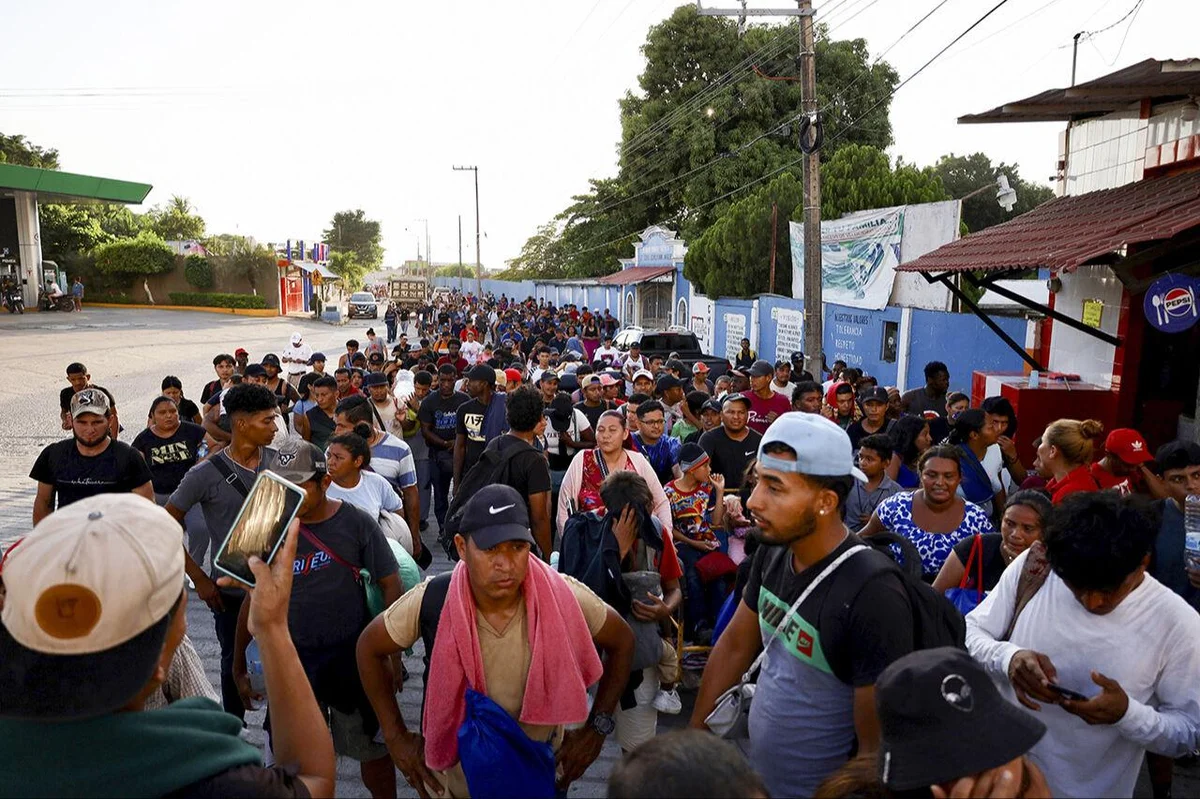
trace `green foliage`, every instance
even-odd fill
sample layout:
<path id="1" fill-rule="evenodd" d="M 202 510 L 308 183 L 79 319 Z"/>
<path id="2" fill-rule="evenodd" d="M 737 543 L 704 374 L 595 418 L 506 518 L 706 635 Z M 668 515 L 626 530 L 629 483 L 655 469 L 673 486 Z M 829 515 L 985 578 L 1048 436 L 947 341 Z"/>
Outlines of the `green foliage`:
<path id="1" fill-rule="evenodd" d="M 941 158 L 934 168 L 951 197 L 963 197 L 983 187 L 993 185 L 997 175 L 1003 172 L 1008 178 L 1009 184 L 1017 192 L 1017 203 L 1011 212 L 1007 212 L 997 203 L 994 189 L 984 192 L 963 201 L 962 219 L 969 232 L 977 232 L 1024 213 L 1055 197 L 1055 193 L 1050 187 L 1026 181 L 1020 177 L 1017 165 L 1000 164 L 994 165 L 984 153 L 976 153 L 966 156 L 957 156 L 952 153 Z"/>
<path id="2" fill-rule="evenodd" d="M 473 265 L 459 264 L 454 264 L 438 268 L 435 272 L 435 276 L 440 277 L 450 277 L 455 278 L 459 277 L 468 278 L 474 278 L 475 274 L 475 269 Z"/>
<path id="3" fill-rule="evenodd" d="M 186 280 L 194 287 L 201 290 L 210 290 L 214 284 L 214 277 L 212 267 L 207 258 L 197 255 L 188 255 L 185 260 L 185 268 L 184 272 Z"/>
<path id="4" fill-rule="evenodd" d="M 57 150 L 43 148 L 28 141 L 24 136 L 19 134 L 10 136 L 0 133 L 0 163 L 4 163 L 55 170 L 59 168 L 58 158 L 59 154 Z"/>
<path id="5" fill-rule="evenodd" d="M 698 238 L 692 242 L 685 260 L 684 275 L 702 292 L 713 298 L 721 296 L 750 296 L 767 292 L 790 296 L 793 270 L 788 221 L 803 219 L 803 192 L 798 173 L 784 172 L 767 186 L 735 203 Z M 839 149 L 822 168 L 822 219 L 833 219 L 861 210 L 949 199 L 932 168 L 919 169 L 899 161 L 893 169 L 886 154 L 871 146 L 849 145 Z M 771 242 L 771 211 L 773 201 L 778 204 L 775 283 L 769 286 Z"/>
<path id="6" fill-rule="evenodd" d="M 228 234 L 220 234 L 203 240 L 203 244 L 210 254 L 218 270 L 231 278 L 246 280 L 254 291 L 259 287 L 261 277 L 276 275 L 276 255 L 268 246 L 256 243 L 252 238 Z"/>
<path id="7" fill-rule="evenodd" d="M 329 263 L 329 268 L 342 279 L 342 285 L 348 291 L 359 291 L 363 285 L 366 276 L 371 270 L 360 261 L 356 253 L 352 251 L 331 251 Z"/>
<path id="8" fill-rule="evenodd" d="M 174 194 L 165 207 L 156 206 L 147 215 L 147 227 L 164 240 L 173 241 L 200 240 L 205 232 L 204 219 L 197 214 L 187 198 Z"/>
<path id="9" fill-rule="evenodd" d="M 135 238 L 142 228 L 142 220 L 124 205 L 110 204 L 79 204 L 75 205 L 41 204 L 39 208 L 42 247 L 45 258 L 59 262 L 70 259 L 72 255 L 89 252 L 99 245 L 121 238 Z"/>
<path id="10" fill-rule="evenodd" d="M 169 272 L 175 266 L 175 254 L 163 240 L 150 231 L 144 231 L 135 238 L 114 240 L 100 245 L 94 250 L 95 268 L 99 273 L 108 274 L 139 275 L 143 276 Z"/>
<path id="11" fill-rule="evenodd" d="M 797 29 L 793 25 L 752 26 L 740 38 L 734 20 L 699 16 L 692 5 L 683 5 L 665 21 L 651 28 L 642 49 L 646 62 L 636 93 L 628 92 L 619 102 L 622 130 L 618 173 L 614 178 L 591 179 L 587 193 L 573 197 L 570 205 L 538 230 L 509 268 L 523 277 L 590 277 L 615 271 L 618 257 L 629 257 L 634 234 L 651 225 L 667 221 L 692 241 L 726 213 L 738 196 L 712 202 L 801 158 L 792 124 L 801 104 L 799 82 L 766 80 L 741 63 L 766 46 L 756 65 L 764 75 L 796 76 Z M 829 41 L 824 36 L 816 45 L 818 100 L 822 107 L 826 138 L 822 159 L 831 160 L 842 147 L 858 144 L 883 149 L 892 143 L 888 101 L 872 106 L 891 92 L 899 77 L 887 63 L 872 64 L 865 40 Z M 713 92 L 712 85 L 733 69 L 733 73 Z M 690 106 L 704 92 L 696 108 Z"/>
<path id="12" fill-rule="evenodd" d="M 329 227 L 323 234 L 323 238 L 333 252 L 353 253 L 357 262 L 362 265 L 364 274 L 378 268 L 383 262 L 383 248 L 381 242 L 381 227 L 379 221 L 367 219 L 362 208 L 351 211 L 341 211 L 334 214 Z M 353 285 L 361 285 L 357 282 Z"/>
<path id="13" fill-rule="evenodd" d="M 224 293 L 183 292 L 170 292 L 169 297 L 172 305 L 227 308 L 236 309 L 264 309 L 268 307 L 266 301 L 262 296 L 255 295 Z"/>

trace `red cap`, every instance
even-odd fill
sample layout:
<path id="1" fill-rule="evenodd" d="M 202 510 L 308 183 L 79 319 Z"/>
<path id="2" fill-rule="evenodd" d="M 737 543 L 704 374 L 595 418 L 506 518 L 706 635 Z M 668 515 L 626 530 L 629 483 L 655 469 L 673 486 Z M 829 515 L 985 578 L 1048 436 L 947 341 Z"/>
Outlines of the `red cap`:
<path id="1" fill-rule="evenodd" d="M 239 348 L 235 350 L 235 356 L 240 355 L 248 354 L 247 350 L 243 348 Z"/>
<path id="2" fill-rule="evenodd" d="M 505 374 L 508 381 L 512 382 L 514 381 L 520 383 L 522 379 L 522 376 L 520 371 L 514 368 L 505 369 Z"/>
<path id="3" fill-rule="evenodd" d="M 1153 457 L 1145 440 L 1136 430 L 1128 428 L 1120 428 L 1110 431 L 1105 443 L 1105 451 L 1129 465 L 1134 466 L 1151 461 Z"/>

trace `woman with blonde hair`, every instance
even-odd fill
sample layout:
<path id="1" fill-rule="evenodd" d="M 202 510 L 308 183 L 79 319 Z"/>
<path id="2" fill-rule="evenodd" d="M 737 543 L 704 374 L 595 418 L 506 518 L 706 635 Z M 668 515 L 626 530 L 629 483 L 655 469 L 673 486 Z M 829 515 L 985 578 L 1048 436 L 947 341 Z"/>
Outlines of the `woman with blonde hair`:
<path id="1" fill-rule="evenodd" d="M 1074 493 L 1100 490 L 1100 486 L 1090 473 L 1090 465 L 1094 459 L 1095 442 L 1103 439 L 1104 424 L 1092 419 L 1081 421 L 1069 419 L 1060 419 L 1047 426 L 1037 450 L 1037 456 L 1042 468 L 1051 477 L 1045 489 L 1050 492 L 1053 504 L 1058 504 L 1067 496 Z"/>

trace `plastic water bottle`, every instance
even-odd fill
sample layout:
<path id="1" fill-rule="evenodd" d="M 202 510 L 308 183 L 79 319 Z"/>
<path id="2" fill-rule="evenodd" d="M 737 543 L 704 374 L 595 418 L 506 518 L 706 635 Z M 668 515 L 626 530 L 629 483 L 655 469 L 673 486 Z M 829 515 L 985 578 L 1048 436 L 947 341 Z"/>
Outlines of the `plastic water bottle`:
<path id="1" fill-rule="evenodd" d="M 1200 495 L 1188 495 L 1184 503 L 1185 563 L 1189 569 L 1200 569 Z"/>
<path id="2" fill-rule="evenodd" d="M 197 450 L 197 461 L 202 460 L 207 457 L 209 453 L 209 449 L 207 441 L 202 440 Z"/>
<path id="3" fill-rule="evenodd" d="M 1030 371 L 1028 382 L 1028 387 L 1032 389 L 1039 387 L 1040 379 L 1040 373 L 1036 370 Z"/>
<path id="4" fill-rule="evenodd" d="M 247 648 L 246 653 L 247 669 L 252 695 L 266 695 L 266 681 L 257 641 L 252 639 Z M 261 709 L 261 702 L 255 701 L 253 709 Z"/>
<path id="5" fill-rule="evenodd" d="M 550 561 L 550 565 L 553 570 L 558 571 L 560 557 L 560 553 L 557 549 L 551 552 Z"/>

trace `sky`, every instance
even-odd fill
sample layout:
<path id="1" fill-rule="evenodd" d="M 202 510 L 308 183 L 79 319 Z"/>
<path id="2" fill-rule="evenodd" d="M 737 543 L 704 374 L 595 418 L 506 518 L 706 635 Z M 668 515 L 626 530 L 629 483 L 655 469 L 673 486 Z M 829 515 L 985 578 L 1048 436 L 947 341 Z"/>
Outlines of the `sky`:
<path id="1" fill-rule="evenodd" d="M 463 261 L 475 261 L 475 196 L 471 172 L 453 172 L 452 166 L 478 165 L 483 266 L 497 269 L 519 253 L 524 241 L 596 178 L 615 175 L 620 130 L 617 100 L 635 84 L 644 64 L 640 49 L 650 27 L 668 16 L 683 0 L 483 0 L 292 2 L 121 0 L 103 2 L 6 3 L 0 52 L 0 131 L 58 149 L 64 170 L 154 184 L 146 206 L 183 194 L 200 211 L 211 233 L 240 233 L 262 241 L 317 240 L 335 211 L 360 207 L 382 224 L 386 266 L 423 254 L 426 223 L 435 262 L 458 261 L 458 218 L 462 217 Z M 1018 163 L 1024 178 L 1047 182 L 1054 171 L 1061 123 L 958 126 L 956 118 L 1070 83 L 1072 35 L 1101 30 L 1121 20 L 1139 0 L 1010 0 L 895 95 L 891 111 L 895 143 L 888 153 L 924 167 L 946 153 L 985 152 L 995 162 Z M 833 38 L 864 38 L 874 59 L 940 2 L 942 6 L 885 57 L 905 79 L 1000 0 L 816 0 L 817 20 L 830 24 Z M 1085 38 L 1078 51 L 1078 81 L 1086 81 L 1148 58 L 1200 57 L 1195 31 L 1200 15 L 1195 0 L 1142 0 L 1136 14 L 1110 30 Z M 790 0 L 750 0 L 751 7 L 788 7 Z M 705 7 L 737 6 L 736 0 L 704 0 Z"/>

